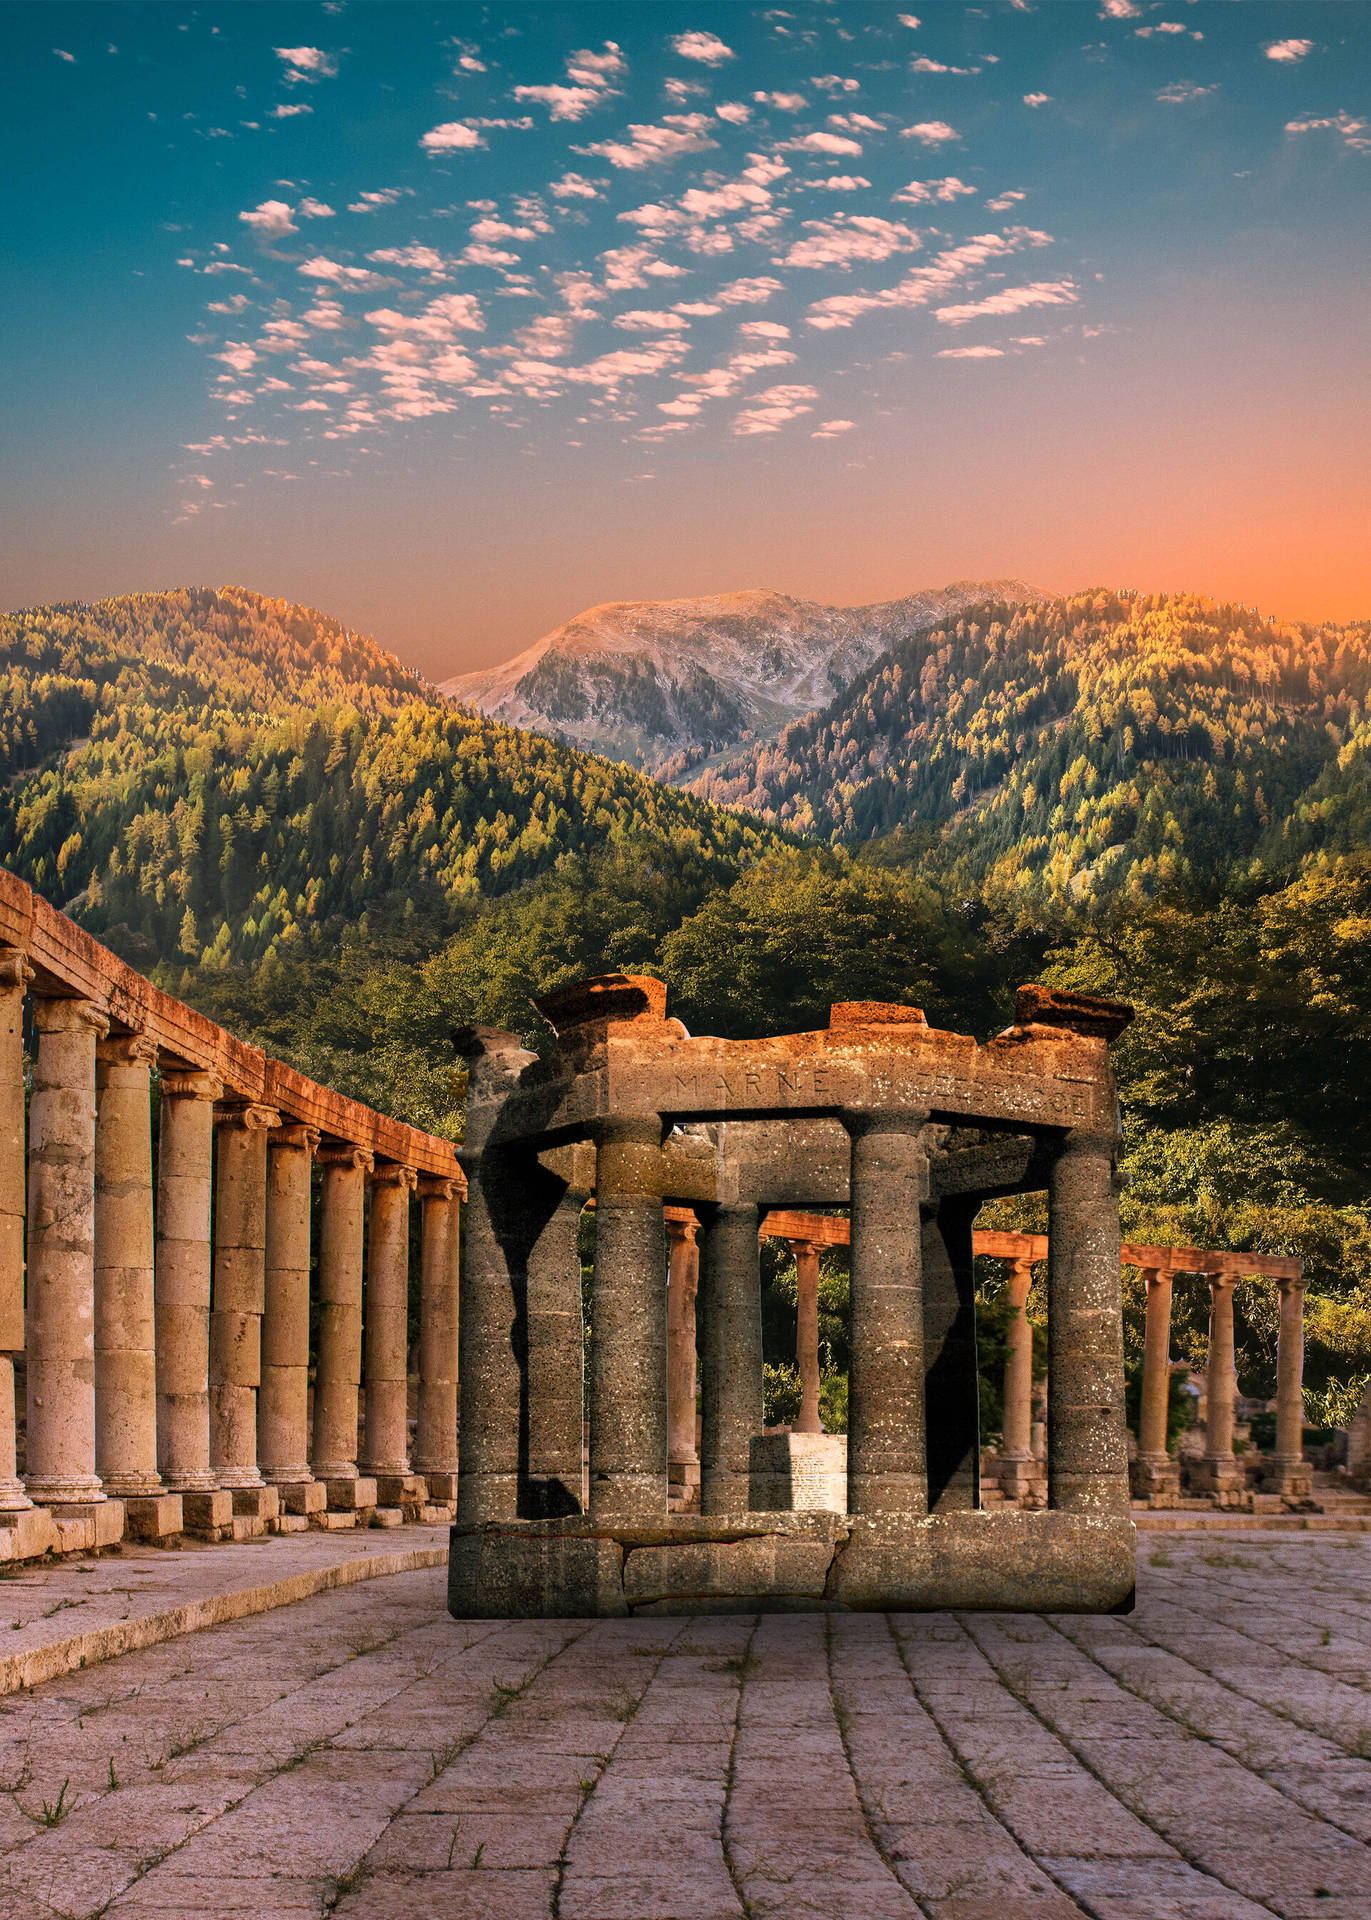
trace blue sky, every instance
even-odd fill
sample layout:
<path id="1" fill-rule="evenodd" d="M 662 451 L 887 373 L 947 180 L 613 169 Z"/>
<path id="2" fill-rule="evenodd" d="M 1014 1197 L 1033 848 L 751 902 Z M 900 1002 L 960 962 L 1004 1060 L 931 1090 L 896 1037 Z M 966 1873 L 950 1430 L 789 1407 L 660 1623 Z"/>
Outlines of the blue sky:
<path id="1" fill-rule="evenodd" d="M 1317 616 L 1371 611 L 1366 549 L 1366 233 L 1371 177 L 1371 7 L 1304 0 L 1071 0 L 981 5 L 445 5 L 241 3 L 7 6 L 10 429 L 5 604 L 227 577 L 324 605 L 439 673 L 511 652 L 589 600 L 764 584 L 832 599 L 877 598 L 966 573 L 1024 573 L 1049 585 L 1187 585 Z"/>

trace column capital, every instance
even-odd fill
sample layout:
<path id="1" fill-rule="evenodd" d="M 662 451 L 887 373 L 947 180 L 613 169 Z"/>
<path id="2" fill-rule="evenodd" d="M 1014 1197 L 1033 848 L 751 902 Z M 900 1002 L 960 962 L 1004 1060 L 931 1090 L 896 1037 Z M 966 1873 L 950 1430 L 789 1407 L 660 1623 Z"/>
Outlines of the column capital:
<path id="1" fill-rule="evenodd" d="M 224 1085 L 218 1077 L 206 1070 L 192 1068 L 188 1069 L 163 1069 L 158 1076 L 163 1096 L 217 1102 L 223 1097 Z"/>
<path id="2" fill-rule="evenodd" d="M 819 1253 L 821 1249 L 820 1243 L 807 1238 L 787 1238 L 786 1242 L 792 1254 L 798 1256 L 803 1253 Z"/>
<path id="3" fill-rule="evenodd" d="M 109 1014 L 93 1000 L 74 998 L 57 998 L 35 995 L 34 1018 L 36 1029 L 41 1033 L 77 1031 L 84 1027 L 94 1029 L 98 1038 L 103 1038 L 109 1031 Z"/>
<path id="4" fill-rule="evenodd" d="M 370 1173 L 374 1166 L 374 1156 L 370 1151 L 352 1143 L 332 1143 L 317 1149 L 316 1157 L 321 1165 L 350 1169 Z"/>
<path id="5" fill-rule="evenodd" d="M 1231 1293 L 1237 1282 L 1238 1276 L 1231 1273 L 1212 1273 L 1207 1276 L 1211 1289 L 1211 1293 L 1216 1294 L 1226 1289 Z"/>
<path id="6" fill-rule="evenodd" d="M 371 1184 L 375 1186 L 389 1185 L 401 1187 L 407 1191 L 413 1191 L 418 1185 L 417 1169 L 400 1163 L 381 1161 L 374 1168 L 370 1176 Z"/>
<path id="7" fill-rule="evenodd" d="M 692 1218 L 687 1220 L 675 1219 L 668 1214 L 666 1221 L 666 1230 L 672 1247 L 695 1245 L 699 1229 L 698 1219 Z"/>
<path id="8" fill-rule="evenodd" d="M 272 1130 L 268 1144 L 271 1149 L 284 1148 L 302 1150 L 313 1155 L 319 1145 L 320 1133 L 318 1129 L 303 1123 L 286 1120 Z"/>
<path id="9" fill-rule="evenodd" d="M 1307 1278 L 1302 1275 L 1296 1278 L 1290 1277 L 1279 1277 L 1277 1283 L 1279 1294 L 1282 1298 L 1295 1293 L 1303 1294 L 1307 1291 L 1308 1283 Z"/>
<path id="10" fill-rule="evenodd" d="M 216 1124 L 222 1127 L 242 1130 L 247 1132 L 266 1131 L 280 1126 L 281 1115 L 277 1109 L 257 1102 L 246 1101 L 222 1106 L 215 1114 Z"/>
<path id="11" fill-rule="evenodd" d="M 450 1201 L 459 1194 L 459 1186 L 455 1177 L 421 1175 L 417 1182 L 418 1195 L 421 1200 L 433 1199 Z"/>
<path id="12" fill-rule="evenodd" d="M 0 948 L 0 991 L 17 991 L 22 993 L 27 985 L 34 977 L 34 970 L 23 951 L 13 948 Z"/>
<path id="13" fill-rule="evenodd" d="M 108 1036 L 97 1040 L 97 1063 L 104 1064 L 151 1067 L 155 1065 L 158 1051 L 156 1042 L 146 1032 L 137 1031 L 128 1033 Z"/>

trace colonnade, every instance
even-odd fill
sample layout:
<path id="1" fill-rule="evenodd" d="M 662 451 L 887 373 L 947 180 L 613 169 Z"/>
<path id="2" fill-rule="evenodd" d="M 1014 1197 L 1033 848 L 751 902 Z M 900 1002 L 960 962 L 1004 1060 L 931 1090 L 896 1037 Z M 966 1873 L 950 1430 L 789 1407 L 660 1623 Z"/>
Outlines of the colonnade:
<path id="1" fill-rule="evenodd" d="M 0 947 L 0 1557 L 192 1530 L 216 1539 L 270 1530 L 454 1510 L 457 1466 L 458 1212 L 464 1184 L 450 1144 L 394 1123 L 264 1058 L 141 980 L 39 901 L 37 964 L 18 947 Z M 410 1447 L 407 1364 L 411 1202 L 422 1206 L 418 1424 Z M 23 1473 L 16 1452 L 15 1368 L 22 1355 L 27 1380 Z M 23 1007 L 32 1000 L 33 1069 L 25 1130 Z M 322 1167 L 317 1250 L 311 1247 L 312 1166 Z M 317 1356 L 310 1421 L 311 1311 L 317 1316 Z M 0 912 L 19 884 L 1 874 Z"/>

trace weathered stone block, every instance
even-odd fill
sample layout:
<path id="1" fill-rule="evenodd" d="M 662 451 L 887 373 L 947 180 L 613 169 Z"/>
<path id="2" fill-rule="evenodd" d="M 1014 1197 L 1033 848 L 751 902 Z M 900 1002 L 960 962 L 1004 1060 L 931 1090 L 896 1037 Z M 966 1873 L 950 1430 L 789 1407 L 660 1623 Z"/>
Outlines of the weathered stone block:
<path id="1" fill-rule="evenodd" d="M 738 1601 L 738 1611 L 754 1610 L 757 1600 L 821 1600 L 834 1551 L 828 1542 L 759 1537 L 750 1539 L 629 1548 L 624 1561 L 624 1594 L 629 1606 L 668 1602 L 687 1612 L 701 1599 Z"/>
<path id="2" fill-rule="evenodd" d="M 378 1528 L 391 1528 L 403 1525 L 405 1517 L 403 1510 L 397 1506 L 378 1505 L 369 1512 L 369 1525 Z"/>
<path id="3" fill-rule="evenodd" d="M 455 1503 L 458 1497 L 458 1473 L 432 1472 L 424 1476 L 430 1501 L 437 1503 Z"/>
<path id="4" fill-rule="evenodd" d="M 311 1480 L 281 1484 L 278 1488 L 284 1510 L 287 1514 L 310 1516 L 324 1511 L 328 1505 L 328 1492 L 323 1482 Z"/>
<path id="5" fill-rule="evenodd" d="M 184 1530 L 199 1534 L 213 1532 L 217 1538 L 218 1530 L 231 1526 L 233 1515 L 233 1493 L 224 1489 L 215 1489 L 211 1491 L 182 1493 L 182 1501 Z"/>
<path id="6" fill-rule="evenodd" d="M 168 1493 L 159 1495 L 128 1497 L 124 1500 L 126 1532 L 129 1538 L 138 1541 L 153 1541 L 174 1536 L 184 1529 L 183 1495 Z"/>
<path id="7" fill-rule="evenodd" d="M 850 1539 L 838 1549 L 826 1593 L 836 1607 L 855 1610 L 919 1610 L 949 1608 L 1065 1612 L 1131 1611 L 1135 1563 L 1135 1529 L 1128 1518 L 1056 1512 L 1033 1513 L 1006 1508 L 994 1513 L 970 1512 L 915 1518 L 852 1519 Z"/>
<path id="8" fill-rule="evenodd" d="M 628 1611 L 623 1592 L 623 1548 L 615 1539 L 591 1536 L 569 1537 L 527 1530 L 518 1532 L 497 1527 L 470 1529 L 453 1528 L 450 1539 L 448 1610 L 457 1618 L 605 1617 L 623 1615 Z"/>
<path id="9" fill-rule="evenodd" d="M 355 1478 L 326 1479 L 324 1483 L 327 1493 L 327 1503 L 330 1510 L 345 1512 L 355 1512 L 375 1507 L 377 1503 L 377 1483 L 374 1478 L 359 1476 Z"/>
<path id="10" fill-rule="evenodd" d="M 36 1507 L 6 1516 L 0 1531 L 0 1562 L 38 1558 L 48 1553 L 62 1551 L 60 1532 L 50 1511 Z"/>
<path id="11" fill-rule="evenodd" d="M 428 1492 L 423 1478 L 415 1475 L 380 1475 L 375 1476 L 378 1507 L 393 1508 L 424 1505 L 428 1498 Z"/>
<path id="12" fill-rule="evenodd" d="M 256 1489 L 232 1489 L 234 1517 L 252 1517 L 267 1522 L 276 1521 L 280 1511 L 280 1489 L 274 1485 Z"/>

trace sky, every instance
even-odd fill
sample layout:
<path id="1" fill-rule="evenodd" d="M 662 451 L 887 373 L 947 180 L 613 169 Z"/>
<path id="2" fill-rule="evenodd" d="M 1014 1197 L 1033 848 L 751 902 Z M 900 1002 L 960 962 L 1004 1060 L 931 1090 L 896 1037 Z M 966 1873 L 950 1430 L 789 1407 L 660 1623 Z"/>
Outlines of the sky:
<path id="1" fill-rule="evenodd" d="M 14 607 L 186 584 L 238 584 L 324 608 L 436 678 L 502 660 L 592 603 L 767 588 L 841 605 L 875 601 L 960 579 L 1017 576 L 1053 592 L 1101 586 L 1204 592 L 1292 620 L 1371 618 L 1371 248 L 1371 0 L 915 0 L 916 12 L 885 4 L 411 4 L 411 0 L 118 4 L 8 2 L 0 16 L 7 99 L 0 130 L 6 247 L 0 605 Z"/>

